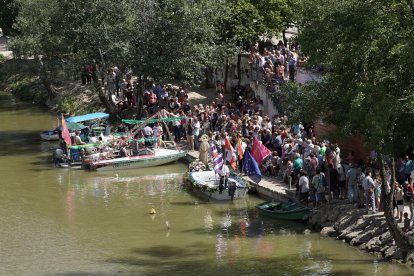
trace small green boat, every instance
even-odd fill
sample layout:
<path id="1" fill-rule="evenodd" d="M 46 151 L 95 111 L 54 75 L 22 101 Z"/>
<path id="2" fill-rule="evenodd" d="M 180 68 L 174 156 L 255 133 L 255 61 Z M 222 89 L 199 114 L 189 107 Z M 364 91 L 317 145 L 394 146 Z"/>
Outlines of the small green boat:
<path id="1" fill-rule="evenodd" d="M 263 203 L 256 205 L 256 207 L 259 211 L 259 213 L 276 219 L 291 220 L 301 220 L 310 212 L 309 208 L 301 204 L 293 202 L 286 202 L 268 201 Z"/>

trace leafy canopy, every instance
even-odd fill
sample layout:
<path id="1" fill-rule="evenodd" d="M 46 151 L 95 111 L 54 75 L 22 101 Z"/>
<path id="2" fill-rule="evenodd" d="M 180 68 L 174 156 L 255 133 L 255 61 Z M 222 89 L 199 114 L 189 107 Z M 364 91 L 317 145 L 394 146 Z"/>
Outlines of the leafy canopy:
<path id="1" fill-rule="evenodd" d="M 295 110 L 294 116 L 304 118 L 308 123 L 322 118 L 325 122 L 335 124 L 342 134 L 359 134 L 368 145 L 385 153 L 398 154 L 413 147 L 414 139 L 414 129 L 411 124 L 414 120 L 414 55 L 411 50 L 414 45 L 414 15 L 407 2 L 399 1 L 317 0 L 309 0 L 301 6 L 301 14 L 299 23 L 300 33 L 298 38 L 305 54 L 309 56 L 310 64 L 322 64 L 328 69 L 321 83 L 309 83 L 303 87 L 289 87 L 288 105 Z"/>

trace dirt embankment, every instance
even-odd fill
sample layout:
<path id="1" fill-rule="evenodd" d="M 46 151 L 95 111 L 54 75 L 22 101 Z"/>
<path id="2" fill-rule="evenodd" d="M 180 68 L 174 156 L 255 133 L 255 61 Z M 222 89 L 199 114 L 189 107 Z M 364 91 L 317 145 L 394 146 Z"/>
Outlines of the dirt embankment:
<path id="1" fill-rule="evenodd" d="M 308 222 L 312 228 L 320 232 L 322 236 L 329 237 L 333 237 L 365 251 L 372 253 L 385 259 L 400 262 L 406 262 L 409 266 L 414 266 L 414 254 L 412 254 L 405 259 L 403 259 L 402 253 L 396 245 L 390 233 L 383 213 L 370 214 L 366 214 L 364 209 L 357 209 L 353 206 L 339 202 L 326 205 L 315 211 L 310 216 Z M 414 231 L 407 233 L 412 236 L 412 242 L 414 242 Z"/>
<path id="2" fill-rule="evenodd" d="M 48 72 L 53 85 L 53 88 L 56 92 L 56 97 L 50 98 L 39 76 L 39 64 L 34 60 L 15 60 L 11 59 L 6 61 L 0 65 L 0 91 L 5 91 L 11 93 L 21 100 L 48 106 L 52 111 L 73 114 L 80 114 L 93 112 L 103 110 L 101 103 L 96 92 L 94 91 L 92 86 L 81 86 L 79 81 L 72 76 L 68 77 L 71 72 L 66 72 L 63 70 L 52 70 Z"/>

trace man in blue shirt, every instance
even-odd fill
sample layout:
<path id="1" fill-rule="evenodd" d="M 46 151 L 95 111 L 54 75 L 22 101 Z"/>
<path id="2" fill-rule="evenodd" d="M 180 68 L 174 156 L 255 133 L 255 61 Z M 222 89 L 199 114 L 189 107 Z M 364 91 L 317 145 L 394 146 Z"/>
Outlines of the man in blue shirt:
<path id="1" fill-rule="evenodd" d="M 300 153 L 299 155 L 297 152 L 296 157 L 293 163 L 294 179 L 295 182 L 293 183 L 296 183 L 296 187 L 297 189 L 296 194 L 298 194 L 299 190 L 298 180 L 299 178 L 299 174 L 301 170 L 303 167 L 303 161 L 300 157 Z"/>
<path id="2" fill-rule="evenodd" d="M 408 154 L 407 156 L 405 156 L 404 168 L 405 180 L 410 181 L 410 177 L 411 171 L 413 171 L 414 170 L 414 166 L 413 161 L 409 158 Z"/>

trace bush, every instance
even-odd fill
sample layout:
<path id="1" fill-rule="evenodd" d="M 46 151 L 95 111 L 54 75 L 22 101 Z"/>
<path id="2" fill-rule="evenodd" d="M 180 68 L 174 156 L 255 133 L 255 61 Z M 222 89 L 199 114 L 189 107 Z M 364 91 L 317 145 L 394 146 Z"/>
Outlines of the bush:
<path id="1" fill-rule="evenodd" d="M 68 96 L 64 98 L 58 103 L 58 108 L 61 112 L 68 113 L 74 113 L 75 109 L 75 98 L 73 97 Z"/>
<path id="2" fill-rule="evenodd" d="M 0 66 L 2 64 L 6 61 L 6 57 L 4 55 L 0 54 Z"/>

